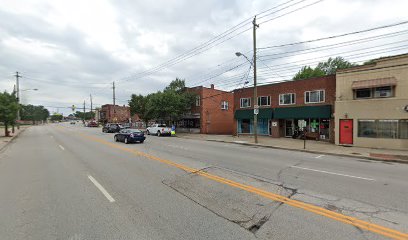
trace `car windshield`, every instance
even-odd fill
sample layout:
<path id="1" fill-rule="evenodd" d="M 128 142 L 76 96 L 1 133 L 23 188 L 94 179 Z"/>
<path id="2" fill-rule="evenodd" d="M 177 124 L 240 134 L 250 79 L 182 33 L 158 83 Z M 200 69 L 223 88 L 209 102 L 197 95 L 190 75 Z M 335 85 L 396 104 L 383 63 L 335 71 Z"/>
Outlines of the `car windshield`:
<path id="1" fill-rule="evenodd" d="M 137 129 L 132 129 L 130 130 L 129 131 L 129 132 L 136 133 L 141 133 L 141 131 Z"/>
<path id="2" fill-rule="evenodd" d="M 166 125 L 164 124 L 159 124 L 158 127 L 166 127 Z"/>

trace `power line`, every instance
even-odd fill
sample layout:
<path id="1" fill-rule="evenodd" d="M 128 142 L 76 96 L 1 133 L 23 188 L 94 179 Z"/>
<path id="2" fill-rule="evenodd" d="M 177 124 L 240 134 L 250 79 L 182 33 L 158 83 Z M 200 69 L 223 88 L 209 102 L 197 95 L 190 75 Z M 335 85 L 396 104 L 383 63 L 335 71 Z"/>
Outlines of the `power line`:
<path id="1" fill-rule="evenodd" d="M 127 80 L 138 79 L 144 76 L 150 75 L 157 72 L 174 65 L 182 61 L 184 61 L 190 58 L 210 49 L 245 32 L 251 29 L 253 27 L 250 27 L 234 35 L 222 40 L 221 42 L 218 42 L 218 40 L 228 36 L 230 33 L 227 34 L 221 38 L 214 40 L 207 41 L 207 42 L 187 52 L 187 54 L 185 53 L 156 67 L 153 68 L 142 72 L 130 77 L 126 78 L 123 79 Z M 318 2 L 312 3 L 314 4 L 304 6 L 288 13 L 283 15 L 279 16 L 280 17 L 284 16 L 288 14 L 299 10 L 317 3 Z M 278 7 L 282 5 L 284 5 L 293 1 L 289 1 L 277 6 Z M 243 26 L 238 27 L 240 28 L 234 29 L 234 31 L 232 32 L 234 32 L 243 27 Z M 263 22 L 267 22 L 272 20 L 267 20 Z M 217 42 L 215 45 L 211 45 L 211 44 Z M 324 1 L 322 0 L 321 0 L 317 2 Z M 301 1 L 296 4 L 303 2 Z M 218 35 L 216 38 L 219 37 Z"/>
<path id="2" fill-rule="evenodd" d="M 331 36 L 327 37 L 319 38 L 311 40 L 304 41 L 278 45 L 266 47 L 258 48 L 259 49 L 266 49 L 282 47 L 289 46 L 297 45 L 307 43 L 314 42 L 341 37 L 358 34 L 362 33 L 369 32 L 377 30 L 382 29 L 393 27 L 406 24 L 408 23 L 408 21 L 402 21 L 404 22 L 400 22 L 396 23 L 368 29 L 352 32 L 336 35 Z"/>

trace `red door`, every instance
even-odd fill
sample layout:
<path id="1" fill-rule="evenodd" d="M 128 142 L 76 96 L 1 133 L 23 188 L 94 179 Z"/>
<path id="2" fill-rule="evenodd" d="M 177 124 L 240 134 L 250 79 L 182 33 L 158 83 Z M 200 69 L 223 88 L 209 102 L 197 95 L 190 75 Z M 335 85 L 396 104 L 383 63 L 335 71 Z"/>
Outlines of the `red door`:
<path id="1" fill-rule="evenodd" d="M 353 119 L 340 119 L 340 123 L 339 129 L 340 127 L 339 136 L 339 143 L 342 144 L 353 144 Z"/>

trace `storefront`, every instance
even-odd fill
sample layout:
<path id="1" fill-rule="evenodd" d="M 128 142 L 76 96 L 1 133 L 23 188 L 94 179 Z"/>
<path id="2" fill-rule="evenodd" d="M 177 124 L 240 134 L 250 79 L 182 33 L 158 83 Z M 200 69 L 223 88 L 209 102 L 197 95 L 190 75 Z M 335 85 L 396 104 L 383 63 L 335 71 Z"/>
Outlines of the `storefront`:
<path id="1" fill-rule="evenodd" d="M 277 137 L 292 137 L 297 129 L 299 131 L 304 131 L 306 130 L 308 138 L 319 140 L 325 140 L 330 141 L 333 139 L 332 126 L 332 109 L 331 105 L 325 105 L 321 106 L 313 106 L 295 107 L 275 108 L 273 116 L 273 122 L 277 122 L 276 127 L 278 127 L 280 131 L 274 131 L 278 133 Z"/>
<path id="2" fill-rule="evenodd" d="M 253 122 L 254 114 L 254 110 L 252 109 L 247 109 L 245 110 L 239 110 L 235 111 L 235 119 L 237 122 L 237 133 L 240 134 L 253 134 L 254 132 Z M 270 135 L 270 120 L 272 119 L 272 115 L 273 111 L 271 108 L 261 108 L 263 109 L 259 109 L 258 120 L 258 127 L 257 133 L 260 135 Z"/>

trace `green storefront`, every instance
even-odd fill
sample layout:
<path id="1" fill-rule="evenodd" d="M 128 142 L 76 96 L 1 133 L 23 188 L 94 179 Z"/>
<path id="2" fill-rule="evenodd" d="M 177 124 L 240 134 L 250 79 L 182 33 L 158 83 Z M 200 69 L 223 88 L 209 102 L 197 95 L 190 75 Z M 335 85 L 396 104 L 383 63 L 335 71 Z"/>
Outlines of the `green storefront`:
<path id="1" fill-rule="evenodd" d="M 279 137 L 291 137 L 296 129 L 302 130 L 306 129 L 309 136 L 316 139 L 326 140 L 330 140 L 332 137 L 332 107 L 331 105 L 323 105 L 319 106 L 314 106 L 292 107 L 275 108 L 273 114 L 273 121 L 278 122 L 277 126 L 279 126 Z"/>
<path id="2" fill-rule="evenodd" d="M 235 119 L 237 122 L 237 133 L 240 134 L 253 134 L 254 132 L 253 124 L 254 114 L 254 110 L 252 109 L 246 109 L 244 110 L 236 110 L 234 115 Z M 259 109 L 258 118 L 258 122 L 257 133 L 260 135 L 269 135 L 270 133 L 270 122 L 273 116 L 273 109 L 271 108 L 261 108 Z"/>

